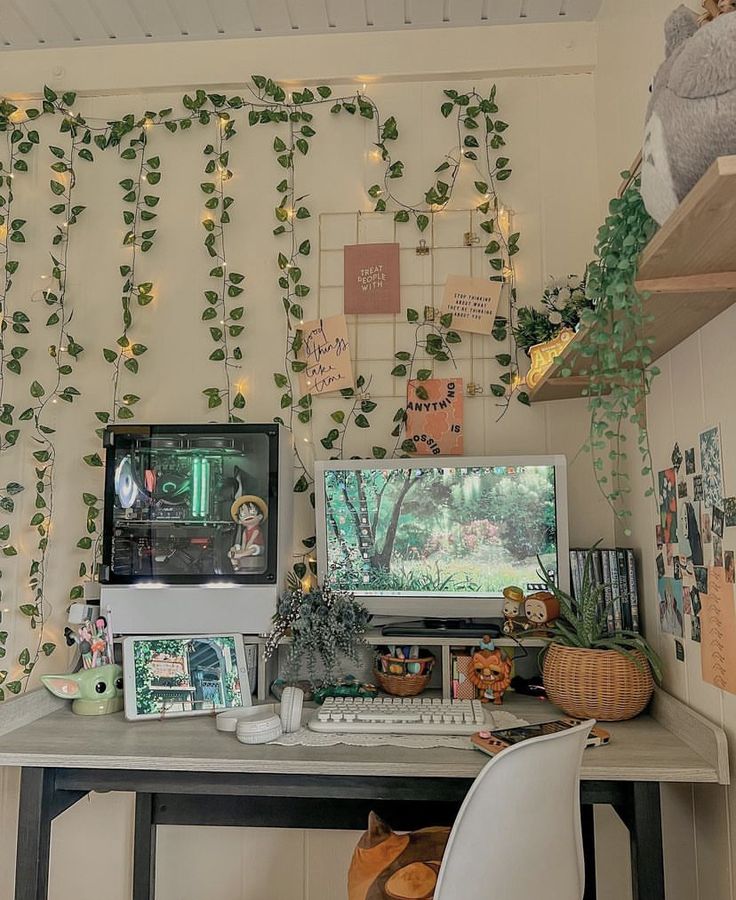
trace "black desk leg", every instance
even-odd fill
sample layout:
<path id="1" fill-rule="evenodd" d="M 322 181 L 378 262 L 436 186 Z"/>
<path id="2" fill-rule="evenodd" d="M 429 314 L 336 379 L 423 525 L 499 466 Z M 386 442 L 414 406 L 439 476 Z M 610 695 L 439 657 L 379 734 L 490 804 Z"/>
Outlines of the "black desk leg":
<path id="1" fill-rule="evenodd" d="M 664 900 L 665 896 L 660 797 L 660 787 L 658 782 L 636 782 L 631 785 L 630 818 L 629 826 L 631 841 L 631 848 L 633 891 L 634 900 Z"/>
<path id="2" fill-rule="evenodd" d="M 48 896 L 50 838 L 53 807 L 55 773 L 53 769 L 23 767 L 21 777 L 15 883 L 15 900 L 47 900 Z"/>
<path id="3" fill-rule="evenodd" d="M 135 808 L 134 850 L 133 869 L 133 887 L 132 900 L 154 900 L 155 896 L 156 825 L 153 820 L 153 795 L 149 793 L 136 793 Z"/>
<path id="4" fill-rule="evenodd" d="M 581 805 L 581 818 L 583 847 L 585 870 L 585 887 L 583 900 L 597 900 L 596 879 L 595 841 L 594 822 L 594 806 L 590 804 Z"/>

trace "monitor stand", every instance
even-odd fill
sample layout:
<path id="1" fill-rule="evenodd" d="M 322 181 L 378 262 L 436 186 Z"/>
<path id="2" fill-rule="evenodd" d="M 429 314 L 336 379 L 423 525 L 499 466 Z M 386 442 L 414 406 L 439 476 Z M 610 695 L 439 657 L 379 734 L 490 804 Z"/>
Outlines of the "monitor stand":
<path id="1" fill-rule="evenodd" d="M 447 618 L 426 618 L 383 625 L 381 629 L 382 635 L 388 637 L 413 636 L 461 638 L 474 637 L 482 638 L 486 633 L 493 637 L 498 637 L 502 634 L 498 621 L 471 619 Z"/>

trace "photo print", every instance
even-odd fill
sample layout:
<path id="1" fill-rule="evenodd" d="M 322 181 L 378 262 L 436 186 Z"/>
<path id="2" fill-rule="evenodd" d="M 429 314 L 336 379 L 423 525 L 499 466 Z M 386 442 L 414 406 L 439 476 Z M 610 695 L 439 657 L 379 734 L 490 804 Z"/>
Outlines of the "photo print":
<path id="1" fill-rule="evenodd" d="M 736 574 L 734 558 L 734 551 L 730 550 L 725 550 L 723 556 L 726 582 L 732 584 L 736 582 Z"/>
<path id="2" fill-rule="evenodd" d="M 674 467 L 658 472 L 659 500 L 660 522 L 662 529 L 663 540 L 665 544 L 677 543 L 677 502 L 676 473 Z"/>
<path id="3" fill-rule="evenodd" d="M 713 538 L 713 567 L 723 568 L 724 566 L 723 550 L 722 539 L 714 533 Z"/>
<path id="4" fill-rule="evenodd" d="M 708 594 L 708 569 L 705 567 L 696 566 L 695 569 L 696 589 L 699 594 Z"/>
<path id="5" fill-rule="evenodd" d="M 703 500 L 709 507 L 721 505 L 723 498 L 723 480 L 720 430 L 717 425 L 700 434 L 700 448 L 703 490 Z"/>
<path id="6" fill-rule="evenodd" d="M 694 615 L 690 617 L 690 624 L 691 632 L 690 636 L 692 641 L 699 643 L 701 643 L 701 625 L 699 617 Z"/>
<path id="7" fill-rule="evenodd" d="M 720 538 L 723 538 L 724 520 L 724 510 L 718 506 L 714 506 L 712 512 L 712 518 L 711 525 L 713 533 Z"/>
<path id="8" fill-rule="evenodd" d="M 693 476 L 693 500 L 698 502 L 703 501 L 704 497 L 703 482 L 703 476 L 699 474 Z"/>
<path id="9" fill-rule="evenodd" d="M 677 637 L 683 637 L 683 604 L 682 583 L 671 578 L 666 577 L 658 579 L 658 594 L 660 627 L 663 632 L 671 634 Z"/>
<path id="10" fill-rule="evenodd" d="M 678 499 L 683 499 L 688 497 L 688 485 L 686 476 L 681 473 L 678 476 L 677 489 Z"/>
<path id="11" fill-rule="evenodd" d="M 695 565 L 703 565 L 703 553 L 701 533 L 701 504 L 686 500 L 678 505 L 678 538 L 679 550 L 681 557 Z"/>
<path id="12" fill-rule="evenodd" d="M 665 573 L 665 566 L 663 554 L 659 553 L 656 558 L 656 562 L 657 570 L 658 577 L 664 577 Z"/>
<path id="13" fill-rule="evenodd" d="M 724 512 L 724 521 L 725 527 L 732 527 L 736 526 L 736 497 L 724 498 L 723 504 Z"/>
<path id="14" fill-rule="evenodd" d="M 700 598 L 700 594 L 697 588 L 694 587 L 690 589 L 690 604 L 692 615 L 699 617 L 702 609 L 702 603 Z"/>
<path id="15" fill-rule="evenodd" d="M 683 461 L 683 456 L 678 443 L 676 442 L 674 445 L 673 450 L 671 456 L 672 466 L 678 473 Z"/>
<path id="16" fill-rule="evenodd" d="M 684 457 L 685 465 L 685 473 L 688 475 L 693 475 L 695 472 L 695 448 L 690 449 L 685 451 Z"/>

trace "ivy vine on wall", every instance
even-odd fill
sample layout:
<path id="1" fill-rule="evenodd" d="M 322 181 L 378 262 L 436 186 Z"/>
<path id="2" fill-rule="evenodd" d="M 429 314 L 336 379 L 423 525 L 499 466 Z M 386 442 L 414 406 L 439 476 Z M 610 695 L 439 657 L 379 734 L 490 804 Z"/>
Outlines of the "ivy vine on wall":
<path id="1" fill-rule="evenodd" d="M 375 144 L 385 165 L 383 183 L 369 188 L 377 211 L 425 232 L 434 213 L 445 208 L 453 196 L 461 164 L 470 163 L 477 168 L 476 188 L 490 276 L 507 283 L 510 315 L 514 314 L 516 295 L 513 261 L 520 237 L 502 226 L 503 210 L 495 184 L 511 176 L 509 160 L 501 154 L 507 124 L 498 118 L 495 86 L 488 96 L 447 90 L 440 112 L 455 121 L 456 147 L 442 159 L 420 205 L 403 202 L 396 191 L 406 167 L 388 149 L 400 134 L 395 116 L 383 118 L 375 102 L 358 90 L 336 98 L 328 85 L 288 92 L 273 80 L 256 74 L 242 97 L 197 90 L 182 97 L 180 112 L 171 108 L 89 122 L 75 110 L 75 93 L 44 88 L 40 109 L 0 100 L 0 132 L 4 137 L 4 157 L 0 162 L 0 314 L 0 422 L 6 428 L 0 435 L 2 460 L 18 441 L 24 422 L 32 445 L 35 491 L 28 527 L 36 537 L 28 575 L 29 596 L 21 597 L 17 607 L 33 635 L 9 666 L 0 670 L 0 699 L 24 689 L 41 655 L 51 655 L 55 644 L 47 638 L 52 592 L 47 577 L 54 518 L 57 457 L 53 410 L 79 399 L 80 390 L 69 380 L 84 349 L 74 338 L 69 289 L 69 259 L 74 227 L 87 212 L 77 200 L 76 183 L 94 163 L 97 153 L 115 153 L 128 169 L 121 178 L 124 257 L 119 269 L 120 328 L 99 348 L 111 372 L 109 403 L 94 412 L 97 436 L 108 424 L 133 419 L 141 393 L 132 386 L 148 349 L 136 336 L 137 312 L 152 303 L 157 288 L 142 257 L 156 245 L 161 157 L 149 151 L 152 133 L 178 134 L 198 125 L 212 132 L 204 148 L 204 179 L 199 182 L 204 204 L 202 224 L 211 285 L 204 293 L 205 306 L 198 314 L 207 328 L 213 346 L 208 359 L 219 367 L 220 376 L 202 388 L 207 410 L 221 409 L 229 422 L 240 422 L 247 399 L 236 374 L 244 355 L 239 340 L 244 331 L 244 274 L 233 270 L 228 255 L 227 233 L 235 200 L 227 188 L 234 171 L 230 143 L 241 115 L 251 128 L 269 127 L 277 176 L 274 215 L 276 294 L 284 319 L 283 367 L 272 376 L 280 394 L 280 414 L 274 418 L 295 433 L 296 472 L 294 491 L 314 502 L 312 470 L 299 435 L 313 432 L 312 396 L 300 389 L 302 326 L 312 299 L 307 273 L 313 251 L 307 230 L 313 215 L 307 198 L 299 189 L 300 163 L 311 151 L 317 134 L 315 111 L 326 106 L 331 114 L 375 123 Z M 56 220 L 42 298 L 45 320 L 36 324 L 20 309 L 10 308 L 11 290 L 20 262 L 13 250 L 25 242 L 25 220 L 16 214 L 14 175 L 28 172 L 27 159 L 41 142 L 34 120 L 55 117 L 60 137 L 50 144 L 50 211 Z M 414 348 L 398 351 L 392 375 L 417 381 L 417 396 L 436 363 L 454 362 L 453 348 L 461 339 L 448 316 L 408 309 L 407 320 L 416 325 Z M 355 387 L 341 391 L 325 434 L 313 438 L 333 456 L 344 456 L 352 429 L 369 429 L 378 403 L 370 397 L 370 379 L 357 372 Z M 48 361 L 35 361 L 28 407 L 18 413 L 7 395 L 7 378 L 22 373 L 31 327 L 49 330 Z M 90 553 L 90 560 L 79 565 L 81 580 L 94 574 L 100 509 L 99 486 L 82 494 L 85 527 L 76 547 Z M 403 404 L 394 414 L 390 438 L 371 446 L 375 459 L 415 450 L 403 432 L 406 415 Z M 491 390 L 505 409 L 516 364 L 512 348 L 495 356 L 503 372 Z M 293 570 L 298 579 L 314 571 L 314 536 L 306 537 Z M 22 484 L 10 480 L 0 491 L 0 511 L 16 515 Z M 0 547 L 5 557 L 17 555 L 8 524 L 0 524 Z M 493 337 L 502 342 L 509 338 L 508 317 L 502 314 L 496 320 Z M 94 451 L 83 458 L 101 476 L 102 456 Z M 8 631 L 0 629 L 0 659 L 7 655 Z M 71 600 L 83 596 L 83 585 L 78 581 L 69 592 Z M 8 342 L 8 328 L 17 342 Z"/>

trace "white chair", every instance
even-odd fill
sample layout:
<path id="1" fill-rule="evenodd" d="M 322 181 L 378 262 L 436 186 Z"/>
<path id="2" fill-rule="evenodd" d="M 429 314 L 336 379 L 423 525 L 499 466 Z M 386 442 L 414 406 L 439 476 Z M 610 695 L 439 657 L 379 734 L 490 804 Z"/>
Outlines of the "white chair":
<path id="1" fill-rule="evenodd" d="M 580 812 L 580 767 L 587 736 L 594 722 L 590 720 L 563 732 L 529 739 L 509 748 L 490 760 L 474 782 L 463 803 L 451 831 L 435 889 L 434 900 L 489 900 L 492 896 L 509 900 L 582 900 L 585 882 Z"/>

